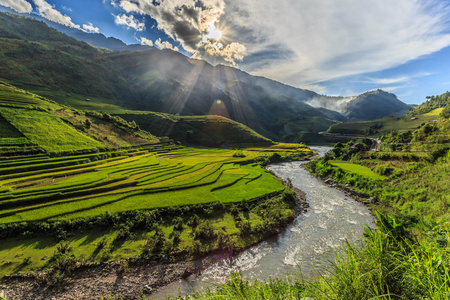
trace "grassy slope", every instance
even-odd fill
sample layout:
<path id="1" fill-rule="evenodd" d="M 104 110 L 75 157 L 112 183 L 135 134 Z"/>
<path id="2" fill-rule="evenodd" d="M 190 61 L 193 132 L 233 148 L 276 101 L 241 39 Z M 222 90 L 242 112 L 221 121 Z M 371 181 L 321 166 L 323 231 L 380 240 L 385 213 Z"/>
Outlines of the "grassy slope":
<path id="1" fill-rule="evenodd" d="M 381 176 L 375 173 L 370 169 L 366 167 L 356 164 L 343 161 L 335 160 L 328 161 L 328 163 L 332 165 L 340 168 L 348 172 L 357 174 L 374 180 L 383 180 L 388 178 Z"/>
<path id="2" fill-rule="evenodd" d="M 424 123 L 432 121 L 439 118 L 437 112 L 422 115 L 418 115 L 415 120 L 412 120 L 411 117 L 407 116 L 399 118 L 395 117 L 389 117 L 381 119 L 371 121 L 355 122 L 341 123 L 337 124 L 331 126 L 328 131 L 329 133 L 352 134 L 366 134 L 377 135 L 389 133 L 389 132 L 394 130 L 401 131 L 414 130 L 420 127 Z M 373 132 L 369 133 L 372 128 Z"/>
<path id="3" fill-rule="evenodd" d="M 1 126 L 0 137 L 0 144 L 14 144 L 13 138 L 17 138 L 15 144 L 23 144 L 25 138 L 32 144 L 47 152 L 54 153 L 76 151 L 86 151 L 109 147 L 124 147 L 159 142 L 156 138 L 149 133 L 129 127 L 127 122 L 118 123 L 114 120 L 105 120 L 100 113 L 98 117 L 87 115 L 83 112 L 73 110 L 42 97 L 17 88 L 0 81 L 0 122 Z M 13 154 L 15 149 L 9 149 Z"/>
<path id="4" fill-rule="evenodd" d="M 219 116 L 177 116 L 161 113 L 147 112 L 128 111 L 117 115 L 128 121 L 134 120 L 142 129 L 152 132 L 159 136 L 167 136 L 177 141 L 189 144 L 199 144 L 204 146 L 221 147 L 237 147 L 239 148 L 257 145 L 271 146 L 273 142 L 257 133 L 251 129 L 241 124 L 226 118 Z"/>
<path id="5" fill-rule="evenodd" d="M 147 132 L 151 132 L 159 136 L 167 136 L 184 143 L 216 147 L 223 147 L 236 148 L 254 146 L 267 146 L 275 144 L 244 125 L 220 116 L 194 116 L 180 117 L 168 114 L 148 112 L 129 112 L 118 115 L 130 122 L 134 121 L 141 127 L 129 127 L 131 123 L 123 122 L 118 118 L 95 112 L 86 113 L 65 107 L 40 96 L 19 89 L 5 83 L 0 82 L 0 107 L 3 118 L 3 123 L 2 127 L 6 138 L 14 132 L 20 131 L 33 143 L 39 146 L 48 152 L 57 152 L 85 150 L 107 147 L 126 147 L 148 143 L 154 143 L 158 140 Z M 94 103 L 91 109 L 107 108 Z M 42 134 L 47 128 L 51 131 L 48 137 Z M 109 109 L 116 112 L 125 112 L 116 108 Z M 72 99 L 73 95 L 60 97 Z M 92 103 L 84 100 L 78 100 L 90 104 Z M 89 121 L 89 127 L 85 123 Z"/>
<path id="6" fill-rule="evenodd" d="M 32 110 L 2 108 L 0 114 L 28 138 L 32 142 L 38 145 L 48 152 L 62 152 L 82 150 L 91 150 L 103 147 L 101 143 L 79 132 L 73 127 L 65 123 L 51 114 Z"/>

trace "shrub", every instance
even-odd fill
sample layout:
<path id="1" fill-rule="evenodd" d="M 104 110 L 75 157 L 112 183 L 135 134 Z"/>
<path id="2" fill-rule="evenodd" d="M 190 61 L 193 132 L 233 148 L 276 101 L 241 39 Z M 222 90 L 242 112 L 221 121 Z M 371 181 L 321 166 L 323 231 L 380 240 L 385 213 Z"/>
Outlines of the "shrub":
<path id="1" fill-rule="evenodd" d="M 197 227 L 200 221 L 200 219 L 197 214 L 194 214 L 189 220 L 188 224 L 193 228 Z"/>
<path id="2" fill-rule="evenodd" d="M 243 236 L 248 234 L 251 233 L 251 225 L 249 221 L 244 220 L 237 223 L 237 227 L 238 227 L 240 231 L 240 235 Z"/>
<path id="3" fill-rule="evenodd" d="M 200 223 L 197 227 L 194 234 L 194 238 L 198 240 L 205 240 L 214 238 L 214 229 L 211 223 L 211 221 L 207 220 L 200 222 Z"/>
<path id="4" fill-rule="evenodd" d="M 177 217 L 173 220 L 174 224 L 174 230 L 178 231 L 182 231 L 183 229 L 183 219 L 181 217 Z"/>

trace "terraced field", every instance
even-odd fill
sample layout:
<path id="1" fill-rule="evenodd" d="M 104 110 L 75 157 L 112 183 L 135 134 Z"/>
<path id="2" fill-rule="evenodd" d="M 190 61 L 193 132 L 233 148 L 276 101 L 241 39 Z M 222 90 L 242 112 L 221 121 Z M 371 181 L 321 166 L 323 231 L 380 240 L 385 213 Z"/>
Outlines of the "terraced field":
<path id="1" fill-rule="evenodd" d="M 54 102 L 37 95 L 28 92 L 17 88 L 4 82 L 0 82 L 0 106 L 9 107 L 20 107 L 24 108 L 37 107 L 53 108 L 58 108 L 61 106 Z"/>
<path id="2" fill-rule="evenodd" d="M 213 202 L 235 202 L 254 199 L 284 191 L 284 186 L 260 166 L 252 163 L 258 157 L 271 156 L 277 148 L 257 149 L 240 151 L 221 149 L 203 149 L 167 147 L 155 145 L 132 149 L 53 158 L 40 156 L 1 161 L 0 176 L 0 223 L 6 223 L 28 221 L 51 221 L 98 215 L 107 211 L 111 213 L 132 210 L 195 204 Z M 281 147 L 277 150 L 305 153 L 308 149 L 300 147 Z"/>

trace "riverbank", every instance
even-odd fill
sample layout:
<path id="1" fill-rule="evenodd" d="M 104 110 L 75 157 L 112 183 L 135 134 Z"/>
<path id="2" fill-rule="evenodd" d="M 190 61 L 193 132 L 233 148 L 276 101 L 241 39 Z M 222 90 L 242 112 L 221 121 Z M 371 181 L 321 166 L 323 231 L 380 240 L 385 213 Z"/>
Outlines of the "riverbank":
<path id="1" fill-rule="evenodd" d="M 209 257 L 201 259 L 187 262 L 184 261 L 171 263 L 139 260 L 131 262 L 131 260 L 125 261 L 94 265 L 75 272 L 73 276 L 67 279 L 67 283 L 59 287 L 49 287 L 38 283 L 39 274 L 29 274 L 8 276 L 3 279 L 0 285 L 0 290 L 3 290 L 8 300 L 23 299 L 48 300 L 49 299 L 59 300 L 74 299 L 97 299 L 106 298 L 110 295 L 117 295 L 111 299 L 119 298 L 119 294 L 122 299 L 139 299 L 141 293 L 148 295 L 159 288 L 191 274 L 200 272 L 207 267 L 214 263 L 213 257 Z"/>
<path id="2" fill-rule="evenodd" d="M 176 259 L 163 256 L 158 257 L 158 261 L 149 259 L 133 258 L 116 262 L 104 263 L 94 263 L 78 267 L 62 286 L 50 287 L 39 283 L 41 278 L 45 276 L 46 272 L 19 274 L 5 276 L 0 283 L 0 291 L 3 290 L 8 300 L 19 299 L 59 299 L 96 299 L 107 298 L 111 294 L 124 299 L 138 299 L 141 293 L 148 296 L 162 287 L 193 274 L 199 274 L 204 270 L 221 259 L 233 256 L 253 246 L 258 243 L 252 243 L 243 248 L 236 248 L 225 251 L 215 251 L 210 255 L 200 259 L 185 261 L 177 261 Z M 293 186 L 292 189 L 295 193 L 296 202 L 294 213 L 290 218 L 289 223 L 308 208 L 305 193 Z M 264 240 L 280 232 L 284 227 L 276 232 L 266 234 Z M 284 185 L 290 185 L 285 180 Z"/>

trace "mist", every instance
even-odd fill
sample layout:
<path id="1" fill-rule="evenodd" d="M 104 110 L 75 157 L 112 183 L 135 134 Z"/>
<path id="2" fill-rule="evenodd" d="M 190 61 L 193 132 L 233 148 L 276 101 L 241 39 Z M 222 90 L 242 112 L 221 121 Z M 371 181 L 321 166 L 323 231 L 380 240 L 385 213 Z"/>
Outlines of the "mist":
<path id="1" fill-rule="evenodd" d="M 309 105 L 317 108 L 318 107 L 336 111 L 342 113 L 345 109 L 348 103 L 356 98 L 355 96 L 347 97 L 337 97 L 322 96 L 318 97 L 315 97 L 305 103 Z"/>

